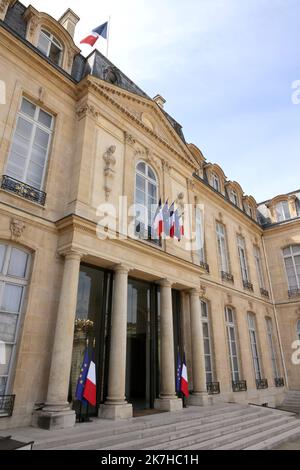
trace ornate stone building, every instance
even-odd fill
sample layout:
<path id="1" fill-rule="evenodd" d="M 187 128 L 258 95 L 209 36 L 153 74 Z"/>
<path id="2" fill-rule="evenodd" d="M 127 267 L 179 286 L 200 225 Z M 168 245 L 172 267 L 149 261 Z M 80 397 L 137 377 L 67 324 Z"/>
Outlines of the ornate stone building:
<path id="1" fill-rule="evenodd" d="M 58 20 L 14 0 L 0 0 L 0 79 L 5 90 L 5 104 L 0 105 L 0 298 L 0 430 L 32 423 L 45 428 L 72 426 L 78 413 L 75 391 L 86 345 L 94 350 L 97 382 L 97 404 L 86 412 L 108 418 L 131 417 L 133 409 L 154 408 L 173 411 L 183 406 L 174 389 L 177 353 L 186 354 L 189 379 L 190 403 L 201 406 L 220 401 L 279 405 L 288 389 L 300 389 L 299 366 L 292 364 L 292 343 L 300 337 L 300 191 L 258 205 L 253 197 L 245 195 L 239 184 L 228 180 L 219 166 L 208 162 L 196 146 L 186 142 L 181 127 L 164 109 L 165 100 L 158 94 L 153 100 L 96 50 L 84 59 L 73 40 L 78 17 L 70 9 Z M 174 239 L 152 240 L 150 227 L 140 222 L 138 212 L 130 212 L 133 203 L 144 204 L 150 219 L 160 198 L 172 202 L 184 213 L 186 237 L 180 242 Z M 117 226 L 113 228 L 102 220 L 112 220 L 111 208 L 116 208 Z M 127 232 L 126 207 L 133 231 Z"/>

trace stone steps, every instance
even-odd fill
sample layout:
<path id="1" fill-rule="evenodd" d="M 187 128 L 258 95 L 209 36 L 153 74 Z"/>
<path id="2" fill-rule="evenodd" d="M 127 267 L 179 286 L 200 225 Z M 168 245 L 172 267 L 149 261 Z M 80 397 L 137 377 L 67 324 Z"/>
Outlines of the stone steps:
<path id="1" fill-rule="evenodd" d="M 300 413 L 300 391 L 288 391 L 282 403 L 279 407 L 279 408 L 284 410 L 293 411 L 297 413 Z"/>

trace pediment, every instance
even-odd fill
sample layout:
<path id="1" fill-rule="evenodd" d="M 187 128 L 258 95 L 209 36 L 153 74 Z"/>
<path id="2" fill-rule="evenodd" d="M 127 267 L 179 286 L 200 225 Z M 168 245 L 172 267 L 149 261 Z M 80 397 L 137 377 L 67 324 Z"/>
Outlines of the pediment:
<path id="1" fill-rule="evenodd" d="M 150 99 L 144 98 L 122 89 L 117 86 L 109 84 L 103 80 L 89 76 L 88 81 L 89 85 L 101 92 L 102 95 L 107 97 L 112 105 L 115 105 L 121 111 L 125 113 L 135 121 L 138 125 L 157 138 L 189 163 L 192 167 L 196 168 L 197 166 L 195 159 L 186 145 L 177 133 L 164 113 L 155 102 Z"/>

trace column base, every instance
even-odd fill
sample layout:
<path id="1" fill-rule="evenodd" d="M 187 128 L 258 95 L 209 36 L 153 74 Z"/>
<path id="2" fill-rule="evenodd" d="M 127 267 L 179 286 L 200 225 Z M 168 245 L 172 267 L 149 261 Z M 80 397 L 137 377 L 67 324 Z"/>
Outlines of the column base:
<path id="1" fill-rule="evenodd" d="M 132 418 L 133 414 L 133 410 L 132 405 L 128 403 L 118 404 L 111 404 L 108 402 L 100 406 L 99 411 L 99 415 L 98 413 L 99 418 L 116 420 Z"/>
<path id="2" fill-rule="evenodd" d="M 182 400 L 178 398 L 158 398 L 160 399 L 156 399 L 154 404 L 154 408 L 163 411 L 171 411 L 169 412 L 176 411 L 183 409 Z"/>
<path id="3" fill-rule="evenodd" d="M 33 413 L 32 426 L 47 430 L 54 430 L 74 427 L 76 420 L 76 415 L 74 410 L 70 410 L 58 411 L 48 411 L 46 410 L 36 411 Z"/>
<path id="4" fill-rule="evenodd" d="M 207 392 L 198 392 L 200 393 L 196 393 L 189 395 L 188 400 L 188 405 L 195 406 L 207 406 L 212 404 L 212 400 L 210 394 L 209 396 Z"/>

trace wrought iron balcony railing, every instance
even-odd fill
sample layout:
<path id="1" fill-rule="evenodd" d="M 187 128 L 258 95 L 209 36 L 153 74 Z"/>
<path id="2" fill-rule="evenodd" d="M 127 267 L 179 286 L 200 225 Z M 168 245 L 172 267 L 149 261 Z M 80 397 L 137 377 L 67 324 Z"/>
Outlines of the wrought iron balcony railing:
<path id="1" fill-rule="evenodd" d="M 256 387 L 258 390 L 263 389 L 267 389 L 268 387 L 268 383 L 267 379 L 257 379 L 256 382 Z"/>
<path id="2" fill-rule="evenodd" d="M 220 393 L 220 383 L 218 382 L 208 382 L 207 385 L 207 391 L 209 395 L 221 394 Z"/>
<path id="3" fill-rule="evenodd" d="M 210 272 L 210 268 L 208 264 L 206 262 L 202 261 L 200 261 L 200 266 L 205 269 L 208 274 Z"/>
<path id="4" fill-rule="evenodd" d="M 3 175 L 1 181 L 1 189 L 11 192 L 19 196 L 36 203 L 44 206 L 46 199 L 46 193 L 30 186 L 23 182 L 17 180 L 7 175 Z"/>
<path id="5" fill-rule="evenodd" d="M 300 296 L 300 288 L 292 288 L 294 289 L 290 289 L 288 292 L 289 299 L 290 298 L 296 297 Z"/>
<path id="6" fill-rule="evenodd" d="M 234 276 L 230 273 L 226 273 L 228 272 L 221 271 L 221 272 L 222 281 L 223 280 L 234 283 Z"/>
<path id="7" fill-rule="evenodd" d="M 284 378 L 280 377 L 276 377 L 274 380 L 275 386 L 278 387 L 284 387 L 285 383 L 284 385 Z"/>
<path id="8" fill-rule="evenodd" d="M 263 288 L 261 288 L 260 291 L 261 295 L 267 298 L 271 297 L 269 295 L 269 291 Z"/>
<path id="9" fill-rule="evenodd" d="M 234 381 L 232 382 L 232 386 L 233 392 L 238 392 L 247 391 L 247 384 L 246 380 L 240 380 L 238 381 Z"/>
<path id="10" fill-rule="evenodd" d="M 13 410 L 14 409 L 15 395 L 0 395 L 0 418 L 3 417 L 8 417 L 12 416 Z"/>
<path id="11" fill-rule="evenodd" d="M 248 290 L 252 292 L 254 291 L 253 284 L 251 282 L 247 281 L 243 281 L 243 287 Z"/>

